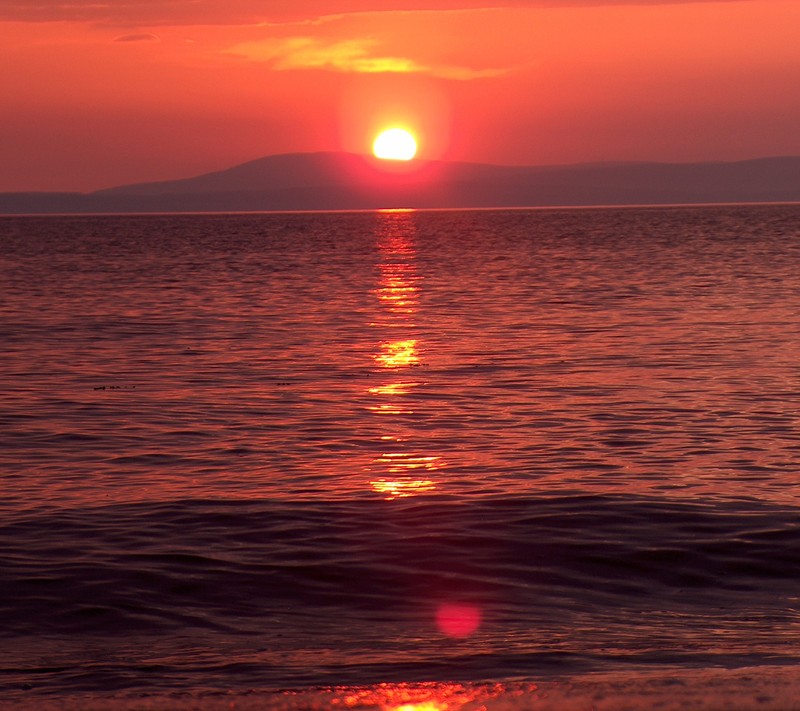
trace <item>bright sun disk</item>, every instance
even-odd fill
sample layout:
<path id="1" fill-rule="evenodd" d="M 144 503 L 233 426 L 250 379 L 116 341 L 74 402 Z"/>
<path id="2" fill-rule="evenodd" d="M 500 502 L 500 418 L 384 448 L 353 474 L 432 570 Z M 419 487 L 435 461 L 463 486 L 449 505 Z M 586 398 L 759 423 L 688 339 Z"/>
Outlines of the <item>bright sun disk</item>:
<path id="1" fill-rule="evenodd" d="M 417 149 L 417 145 L 415 140 L 411 133 L 404 129 L 398 128 L 393 128 L 382 131 L 375 139 L 373 145 L 373 153 L 376 158 L 391 160 L 401 160 L 406 161 L 411 159 L 415 156 Z"/>

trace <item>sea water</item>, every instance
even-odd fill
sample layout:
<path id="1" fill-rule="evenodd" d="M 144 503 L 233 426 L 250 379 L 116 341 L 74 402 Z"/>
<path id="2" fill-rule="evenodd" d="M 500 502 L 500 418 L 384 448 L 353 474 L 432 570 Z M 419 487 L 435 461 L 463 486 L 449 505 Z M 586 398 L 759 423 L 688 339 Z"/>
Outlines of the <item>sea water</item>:
<path id="1" fill-rule="evenodd" d="M 735 668 L 800 664 L 800 205 L 605 209 L 277 214 L 0 217 L 0 695 L 29 702 L 74 693 L 300 690 L 335 684 L 522 681 L 618 670 Z"/>

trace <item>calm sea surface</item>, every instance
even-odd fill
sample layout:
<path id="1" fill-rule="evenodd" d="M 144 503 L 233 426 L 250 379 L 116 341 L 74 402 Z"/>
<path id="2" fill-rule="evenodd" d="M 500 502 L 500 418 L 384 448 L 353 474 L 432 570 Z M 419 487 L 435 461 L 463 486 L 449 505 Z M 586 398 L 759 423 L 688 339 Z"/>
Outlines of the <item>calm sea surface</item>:
<path id="1" fill-rule="evenodd" d="M 9 700 L 78 692 L 272 689 L 424 680 L 503 681 L 623 669 L 736 667 L 800 662 L 800 205 L 634 209 L 0 218 L 0 694 Z"/>

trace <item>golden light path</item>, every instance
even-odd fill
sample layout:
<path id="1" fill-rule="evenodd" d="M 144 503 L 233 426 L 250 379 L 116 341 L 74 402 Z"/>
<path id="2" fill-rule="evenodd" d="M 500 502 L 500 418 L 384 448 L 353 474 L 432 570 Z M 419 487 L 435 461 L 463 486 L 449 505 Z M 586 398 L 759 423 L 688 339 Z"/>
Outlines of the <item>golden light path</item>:
<path id="1" fill-rule="evenodd" d="M 418 310 L 418 285 L 420 278 L 415 269 L 415 216 L 407 212 L 379 213 L 378 237 L 380 280 L 374 291 L 382 307 L 377 322 L 370 324 L 388 336 L 380 341 L 373 359 L 386 380 L 367 388 L 367 393 L 376 400 L 366 407 L 377 417 L 385 434 L 380 436 L 381 445 L 387 447 L 366 466 L 372 491 L 390 501 L 428 494 L 438 490 L 437 474 L 445 465 L 441 457 L 416 440 L 426 437 L 424 423 L 432 404 L 416 389 L 425 387 L 424 377 L 410 379 L 411 370 L 423 366 L 420 343 L 417 337 L 415 320 Z M 434 624 L 440 634 L 453 640 L 471 637 L 481 626 L 483 615 L 480 607 L 471 601 L 442 599 L 435 602 Z M 467 698 L 454 699 L 431 696 L 400 702 L 388 702 L 379 707 L 384 711 L 446 711 L 460 709 Z M 414 375 L 425 373 L 415 370 Z"/>
<path id="2" fill-rule="evenodd" d="M 382 340 L 377 351 L 373 356 L 376 365 L 390 377 L 384 382 L 369 387 L 367 391 L 376 401 L 367 408 L 381 418 L 381 424 L 387 433 L 380 438 L 383 443 L 393 445 L 371 461 L 368 469 L 371 489 L 387 500 L 405 498 L 434 491 L 437 485 L 433 474 L 444 466 L 440 456 L 414 448 L 412 440 L 415 434 L 411 418 L 415 416 L 415 401 L 409 397 L 423 382 L 408 377 L 407 371 L 421 366 L 420 345 L 413 333 L 415 316 L 418 309 L 418 276 L 415 269 L 414 219 L 412 214 L 403 211 L 379 213 L 378 237 L 380 280 L 374 292 L 383 308 L 380 321 L 372 325 L 390 333 L 397 332 L 397 337 Z"/>

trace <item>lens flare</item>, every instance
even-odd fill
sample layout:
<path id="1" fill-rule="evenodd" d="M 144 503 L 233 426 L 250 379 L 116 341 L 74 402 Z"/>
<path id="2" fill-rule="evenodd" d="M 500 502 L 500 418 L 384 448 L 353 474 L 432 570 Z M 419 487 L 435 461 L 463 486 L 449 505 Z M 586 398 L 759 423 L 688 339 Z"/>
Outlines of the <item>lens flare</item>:
<path id="1" fill-rule="evenodd" d="M 441 632 L 451 637 L 462 638 L 470 635 L 477 631 L 481 621 L 481 612 L 477 606 L 463 603 L 446 603 L 439 606 L 436 613 L 436 619 L 437 625 Z"/>

